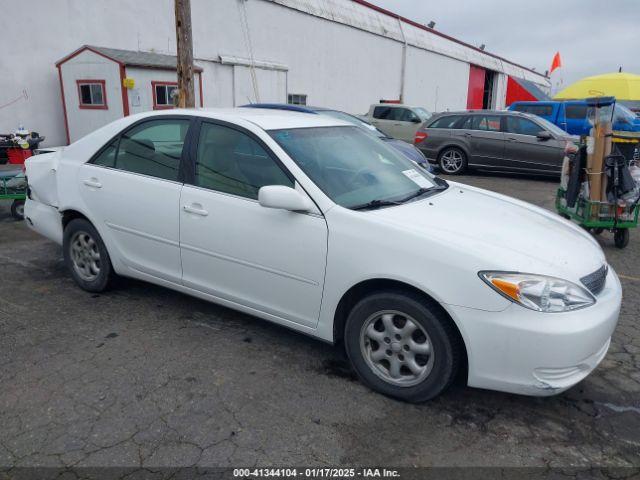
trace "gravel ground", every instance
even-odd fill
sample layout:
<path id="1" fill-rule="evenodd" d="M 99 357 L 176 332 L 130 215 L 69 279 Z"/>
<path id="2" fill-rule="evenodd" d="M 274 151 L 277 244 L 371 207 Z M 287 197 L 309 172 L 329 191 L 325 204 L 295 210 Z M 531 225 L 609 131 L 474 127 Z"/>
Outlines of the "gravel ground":
<path id="1" fill-rule="evenodd" d="M 608 259 L 620 275 L 624 290 L 622 314 L 607 357 L 590 377 L 564 394 L 548 398 L 531 398 L 455 386 L 433 402 L 415 406 L 401 403 L 371 392 L 356 380 L 338 349 L 263 321 L 165 289 L 135 281 L 126 281 L 116 290 L 100 295 L 85 293 L 74 286 L 63 265 L 60 248 L 11 219 L 7 202 L 0 204 L 0 466 L 112 466 L 151 467 L 168 466 L 337 465 L 449 466 L 640 467 L 640 235 L 632 230 L 629 248 L 616 251 L 610 233 L 600 235 Z M 460 181 L 503 193 L 552 209 L 555 182 L 495 176 L 465 176 Z"/>

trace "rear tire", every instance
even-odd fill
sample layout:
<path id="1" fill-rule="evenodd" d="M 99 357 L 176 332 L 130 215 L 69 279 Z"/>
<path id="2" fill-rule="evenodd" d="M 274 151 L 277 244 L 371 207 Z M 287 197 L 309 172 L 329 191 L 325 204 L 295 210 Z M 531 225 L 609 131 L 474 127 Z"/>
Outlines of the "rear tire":
<path id="1" fill-rule="evenodd" d="M 454 381 L 464 352 L 461 340 L 451 321 L 441 310 L 418 295 L 410 292 L 387 291 L 373 294 L 364 298 L 353 307 L 346 322 L 344 339 L 347 354 L 354 369 L 363 383 L 372 389 L 385 395 L 409 402 L 422 402 L 434 398 L 445 390 Z"/>
<path id="2" fill-rule="evenodd" d="M 467 156 L 464 151 L 456 147 L 447 147 L 438 155 L 438 163 L 442 172 L 451 175 L 458 175 L 462 174 L 467 170 L 468 164 Z"/>
<path id="3" fill-rule="evenodd" d="M 14 200 L 11 205 L 11 214 L 13 218 L 20 221 L 20 220 L 24 220 L 24 207 L 25 201 L 23 200 Z"/>
<path id="4" fill-rule="evenodd" d="M 79 218 L 73 220 L 66 226 L 63 236 L 63 248 L 64 260 L 74 280 L 79 287 L 89 292 L 101 292 L 107 290 L 113 281 L 115 276 L 108 252 L 99 234 L 93 225 L 87 220 Z"/>

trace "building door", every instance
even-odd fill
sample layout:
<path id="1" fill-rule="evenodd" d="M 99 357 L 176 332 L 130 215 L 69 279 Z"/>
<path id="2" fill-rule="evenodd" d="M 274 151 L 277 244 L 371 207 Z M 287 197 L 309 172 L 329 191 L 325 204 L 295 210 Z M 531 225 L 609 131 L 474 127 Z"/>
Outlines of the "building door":
<path id="1" fill-rule="evenodd" d="M 493 99 L 494 93 L 495 82 L 496 72 L 490 71 L 485 71 L 483 92 L 482 109 L 492 109 L 494 105 Z"/>
<path id="2" fill-rule="evenodd" d="M 486 69 L 473 65 L 470 66 L 469 80 L 467 104 L 467 109 L 483 109 L 483 101 Z"/>

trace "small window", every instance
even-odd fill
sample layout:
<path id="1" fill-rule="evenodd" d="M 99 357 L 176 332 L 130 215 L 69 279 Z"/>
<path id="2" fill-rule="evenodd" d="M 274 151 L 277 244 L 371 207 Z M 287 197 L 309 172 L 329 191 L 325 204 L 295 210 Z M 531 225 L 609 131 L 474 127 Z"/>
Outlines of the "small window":
<path id="1" fill-rule="evenodd" d="M 567 119 L 573 119 L 584 120 L 587 118 L 588 108 L 590 108 L 586 105 L 574 105 L 568 104 L 565 109 Z"/>
<path id="2" fill-rule="evenodd" d="M 145 122 L 134 127 L 121 135 L 115 162 L 115 168 L 126 171 L 174 181 L 178 180 L 179 165 L 185 139 L 190 123 L 188 119 L 159 119 Z M 102 161 L 102 155 L 97 158 L 95 162 Z"/>
<path id="3" fill-rule="evenodd" d="M 500 116 L 481 115 L 477 115 L 472 117 L 472 129 L 475 130 L 487 131 L 491 131 L 500 132 Z"/>
<path id="4" fill-rule="evenodd" d="M 506 121 L 506 131 L 510 133 L 524 135 L 535 136 L 541 131 L 545 129 L 534 122 L 524 118 L 513 116 L 507 116 Z"/>
<path id="5" fill-rule="evenodd" d="M 79 98 L 79 108 L 84 109 L 108 109 L 105 89 L 105 80 L 76 80 Z"/>
<path id="6" fill-rule="evenodd" d="M 458 115 L 449 115 L 451 116 L 446 116 L 438 118 L 434 122 L 430 124 L 428 128 L 443 128 L 447 129 L 460 128 L 455 126 L 459 123 L 460 119 L 461 121 L 462 116 Z"/>
<path id="7" fill-rule="evenodd" d="M 307 95 L 305 94 L 288 94 L 288 98 L 287 103 L 293 105 L 303 105 L 303 106 L 307 105 Z"/>
<path id="8" fill-rule="evenodd" d="M 177 93 L 177 82 L 158 82 L 152 81 L 153 97 L 153 109 L 167 109 L 174 108 L 174 97 Z"/>
<path id="9" fill-rule="evenodd" d="M 253 199 L 257 199 L 259 190 L 262 186 L 273 185 L 282 185 L 293 187 L 294 182 L 258 142 L 246 134 L 228 127 L 203 122 L 200 133 L 196 161 L 196 185 L 213 190 Z"/>

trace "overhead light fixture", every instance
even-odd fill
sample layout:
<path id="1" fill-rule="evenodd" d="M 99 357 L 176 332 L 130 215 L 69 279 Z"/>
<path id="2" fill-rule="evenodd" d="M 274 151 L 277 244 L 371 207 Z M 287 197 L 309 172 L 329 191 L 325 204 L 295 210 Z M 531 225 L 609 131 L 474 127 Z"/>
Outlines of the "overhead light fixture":
<path id="1" fill-rule="evenodd" d="M 437 22 L 431 21 L 427 24 L 428 28 L 433 29 L 435 27 L 436 23 Z"/>

